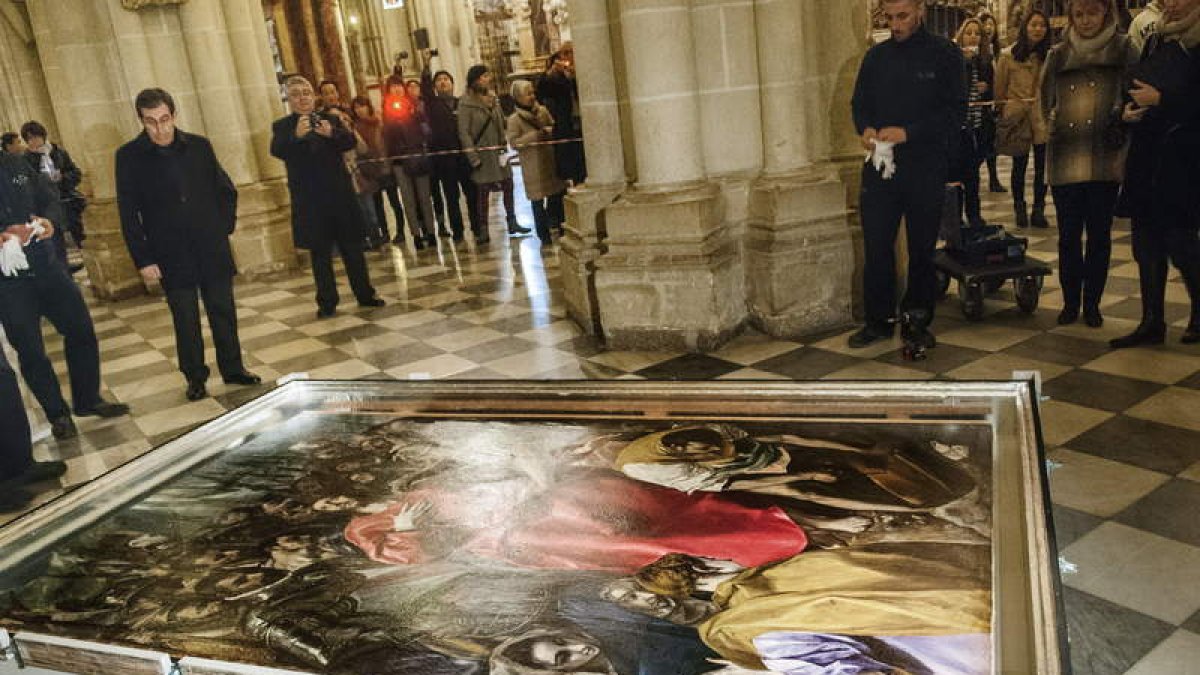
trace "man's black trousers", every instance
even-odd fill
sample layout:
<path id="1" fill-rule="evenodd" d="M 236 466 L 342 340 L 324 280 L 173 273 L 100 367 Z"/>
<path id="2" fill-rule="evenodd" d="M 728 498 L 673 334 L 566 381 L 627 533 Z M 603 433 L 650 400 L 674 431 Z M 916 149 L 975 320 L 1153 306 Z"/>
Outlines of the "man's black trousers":
<path id="1" fill-rule="evenodd" d="M 52 252 L 41 251 L 29 255 L 43 255 L 35 268 L 36 276 L 0 279 L 0 321 L 11 344 L 18 354 L 21 373 L 49 419 L 54 420 L 70 414 L 71 410 L 63 397 L 57 377 L 46 351 L 41 329 L 41 318 L 47 318 L 63 338 L 74 407 L 76 411 L 92 410 L 99 402 L 100 380 L 99 350 L 92 320 L 82 295 L 62 264 Z M 43 242 L 38 246 L 50 246 L 51 242 Z"/>
<path id="2" fill-rule="evenodd" d="M 906 224 L 907 244 L 909 259 L 907 289 L 900 304 L 901 310 L 925 309 L 932 318 L 937 296 L 937 280 L 933 262 L 944 201 L 947 167 L 936 162 L 919 162 L 902 157 L 892 178 L 885 181 L 871 164 L 864 165 L 861 198 L 861 217 L 864 236 L 864 306 L 867 325 L 883 330 L 888 330 L 888 321 L 896 316 L 896 276 L 895 241 L 902 218 Z"/>
<path id="3" fill-rule="evenodd" d="M 316 286 L 316 298 L 319 309 L 331 311 L 336 308 L 340 300 L 333 267 L 332 258 L 334 244 L 330 242 L 310 249 L 313 275 Z M 368 270 L 363 250 L 360 245 L 346 243 L 346 245 L 337 244 L 351 288 L 359 303 L 363 303 L 375 299 L 376 293 L 370 283 Z"/>
<path id="4" fill-rule="evenodd" d="M 198 287 L 180 288 L 166 292 L 166 296 L 173 320 L 179 368 L 189 382 L 208 380 L 209 372 L 205 359 L 198 299 L 203 299 L 216 353 L 218 368 L 222 376 L 227 378 L 245 371 L 237 330 L 237 316 L 234 300 L 232 279 L 207 280 Z"/>
<path id="5" fill-rule="evenodd" d="M 0 429 L 4 429 L 0 434 L 0 481 L 14 479 L 22 475 L 32 462 L 31 432 L 15 374 L 8 362 L 3 349 L 0 349 Z"/>

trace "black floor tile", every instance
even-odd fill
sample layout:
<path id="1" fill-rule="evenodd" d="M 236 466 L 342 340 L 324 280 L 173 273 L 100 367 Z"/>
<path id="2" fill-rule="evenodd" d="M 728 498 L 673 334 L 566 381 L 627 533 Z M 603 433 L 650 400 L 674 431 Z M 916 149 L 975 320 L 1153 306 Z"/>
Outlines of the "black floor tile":
<path id="1" fill-rule="evenodd" d="M 1102 518 L 1057 505 L 1054 505 L 1052 509 L 1057 547 L 1060 552 L 1104 522 Z"/>
<path id="2" fill-rule="evenodd" d="M 1164 389 L 1165 385 L 1086 370 L 1076 369 L 1044 383 L 1043 392 L 1053 399 L 1113 412 L 1121 412 L 1128 409 Z"/>
<path id="3" fill-rule="evenodd" d="M 1174 626 L 1083 592 L 1068 587 L 1063 589 L 1073 670 L 1077 675 L 1122 675 L 1134 664 L 1175 631 Z"/>
<path id="4" fill-rule="evenodd" d="M 371 365 L 381 370 L 386 370 L 441 355 L 446 353 L 425 343 L 412 343 L 405 345 L 363 353 L 352 353 L 349 358 L 355 358 Z"/>
<path id="5" fill-rule="evenodd" d="M 1192 631 L 1194 633 L 1200 634 L 1200 610 L 1182 625 L 1182 628 Z"/>
<path id="6" fill-rule="evenodd" d="M 928 350 L 926 359 L 918 361 L 906 360 L 902 350 L 897 350 L 876 358 L 875 361 L 912 369 L 938 374 L 949 372 L 989 355 L 989 352 L 946 344 L 940 344 L 936 348 Z"/>
<path id="7" fill-rule="evenodd" d="M 1200 432 L 1125 416 L 1118 415 L 1071 440 L 1067 445 L 1072 449 L 1108 459 L 1174 475 L 1185 470 L 1200 460 Z"/>
<path id="8" fill-rule="evenodd" d="M 327 348 L 322 350 L 306 354 L 302 356 L 273 364 L 273 368 L 282 375 L 293 373 L 308 372 L 315 369 L 347 361 L 352 358 L 342 351 L 334 348 Z"/>
<path id="9" fill-rule="evenodd" d="M 394 331 L 373 323 L 363 324 L 319 336 L 320 340 L 332 346 L 337 346 L 349 344 L 359 340 L 363 340 L 388 335 L 393 335 Z"/>
<path id="10" fill-rule="evenodd" d="M 266 349 L 287 343 L 308 338 L 309 336 L 297 330 L 281 330 L 277 332 L 259 337 L 241 341 L 241 346 L 244 353 L 251 353 Z M 173 352 L 173 348 L 163 347 L 164 354 L 169 350 Z"/>
<path id="11" fill-rule="evenodd" d="M 861 359 L 812 347 L 802 347 L 757 363 L 752 364 L 748 367 L 767 372 L 783 375 L 796 380 L 818 379 L 837 371 L 862 362 Z"/>
<path id="12" fill-rule="evenodd" d="M 1178 478 L 1164 484 L 1128 508 L 1114 519 L 1118 522 L 1195 546 L 1200 547 L 1200 483 Z"/>
<path id="13" fill-rule="evenodd" d="M 234 388 L 230 391 L 213 398 L 225 408 L 231 410 L 247 403 L 270 391 L 275 388 L 274 383 L 269 383 L 265 382 L 259 385 Z"/>
<path id="14" fill-rule="evenodd" d="M 448 318 L 434 321 L 402 329 L 402 333 L 415 339 L 427 341 L 433 344 L 437 344 L 437 337 L 464 330 L 477 327 L 476 324 L 458 319 Z"/>
<path id="15" fill-rule="evenodd" d="M 517 354 L 527 352 L 538 347 L 535 343 L 515 337 L 504 337 L 454 352 L 455 355 L 478 364 L 485 363 Z"/>
<path id="16" fill-rule="evenodd" d="M 1136 321 L 1142 318 L 1142 308 L 1140 298 L 1135 296 L 1126 299 L 1113 305 L 1103 308 L 1103 312 L 1109 316 Z M 1165 306 L 1166 319 L 1169 324 L 1190 317 L 1190 306 L 1186 304 L 1168 302 Z"/>
<path id="17" fill-rule="evenodd" d="M 1072 366 L 1082 366 L 1111 351 L 1107 343 L 1099 339 L 1093 340 L 1050 333 L 1044 333 L 1007 348 L 1002 352 L 1026 358 Z"/>
<path id="18" fill-rule="evenodd" d="M 1176 386 L 1185 387 L 1195 389 L 1200 389 L 1200 372 L 1199 372 L 1176 384 Z"/>
<path id="19" fill-rule="evenodd" d="M 635 373 L 649 380 L 710 380 L 740 369 L 744 366 L 710 356 L 699 354 L 686 354 L 641 370 Z"/>
<path id="20" fill-rule="evenodd" d="M 152 377 L 177 370 L 175 363 L 170 360 L 159 361 L 143 366 L 114 373 L 106 372 L 102 359 L 101 368 L 104 382 L 110 387 L 120 386 L 143 380 Z"/>

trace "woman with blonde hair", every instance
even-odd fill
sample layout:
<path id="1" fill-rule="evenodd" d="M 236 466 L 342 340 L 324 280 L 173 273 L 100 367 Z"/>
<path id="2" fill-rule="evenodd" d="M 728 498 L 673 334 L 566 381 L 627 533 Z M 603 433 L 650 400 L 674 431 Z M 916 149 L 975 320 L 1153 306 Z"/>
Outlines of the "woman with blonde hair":
<path id="1" fill-rule="evenodd" d="M 1105 288 L 1111 254 L 1111 229 L 1115 204 L 1124 169 L 1125 137 L 1121 119 L 1126 68 L 1138 60 L 1128 37 L 1119 31 L 1116 0 L 1071 0 L 1067 6 L 1069 24 L 1062 42 L 1050 51 L 1045 65 L 1041 89 L 1042 112 L 1049 121 L 1048 172 L 1057 212 L 1059 235 L 1059 265 L 1064 304 L 1057 323 L 1065 325 L 1076 322 L 1082 310 L 1086 324 L 1096 329 L 1104 323 L 1099 306 Z"/>
<path id="2" fill-rule="evenodd" d="M 969 223 L 976 227 L 985 225 L 981 213 L 980 190 L 980 168 L 987 156 L 989 143 L 986 120 L 991 114 L 993 69 L 981 46 L 984 33 L 982 22 L 974 18 L 967 18 L 960 27 L 955 39 L 956 44 L 963 50 L 968 90 L 968 109 L 961 135 L 959 172 L 963 187 L 965 213 Z"/>

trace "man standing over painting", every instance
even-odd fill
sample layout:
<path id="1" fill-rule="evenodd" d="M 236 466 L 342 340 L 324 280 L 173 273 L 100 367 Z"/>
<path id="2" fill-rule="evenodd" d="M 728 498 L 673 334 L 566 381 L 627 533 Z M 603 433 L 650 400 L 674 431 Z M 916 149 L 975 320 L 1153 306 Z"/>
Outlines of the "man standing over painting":
<path id="1" fill-rule="evenodd" d="M 256 385 L 262 380 L 245 369 L 238 335 L 233 280 L 236 270 L 229 242 L 236 220 L 237 191 L 227 173 L 223 170 L 207 138 L 182 131 L 175 126 L 175 102 L 169 93 L 161 89 L 146 89 L 136 96 L 135 109 L 143 128 L 142 134 L 119 149 L 116 156 L 117 194 L 123 234 L 130 253 L 145 282 L 161 282 L 172 316 L 180 370 L 187 380 L 186 399 L 193 401 L 205 398 L 209 370 L 205 362 L 198 298 L 202 298 L 213 338 L 219 369 L 225 384 Z"/>
<path id="2" fill-rule="evenodd" d="M 861 348 L 892 336 L 897 317 L 895 243 L 901 219 L 905 220 L 909 260 L 907 288 L 899 310 L 910 318 L 903 323 L 906 341 L 932 348 L 937 343 L 929 330 L 937 295 L 936 273 L 933 262 L 950 163 L 951 145 L 966 115 L 967 92 L 963 54 L 950 41 L 934 35 L 924 26 L 925 0 L 882 0 L 881 7 L 891 30 L 891 38 L 869 49 L 859 71 L 852 100 L 853 118 L 863 146 L 872 155 L 862 173 L 861 216 L 864 235 L 864 301 L 866 325 L 849 339 L 851 348 Z"/>

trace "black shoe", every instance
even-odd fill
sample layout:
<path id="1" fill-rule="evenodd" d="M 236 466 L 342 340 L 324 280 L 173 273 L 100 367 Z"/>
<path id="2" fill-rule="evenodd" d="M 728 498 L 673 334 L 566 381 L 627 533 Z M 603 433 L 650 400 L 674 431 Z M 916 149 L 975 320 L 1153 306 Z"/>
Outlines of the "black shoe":
<path id="1" fill-rule="evenodd" d="M 1160 322 L 1149 324 L 1144 321 L 1131 334 L 1111 340 L 1109 344 L 1112 349 L 1130 348 L 1145 345 L 1160 345 L 1164 343 L 1166 330 L 1165 324 Z"/>
<path id="2" fill-rule="evenodd" d="M 1095 328 L 1099 328 L 1103 326 L 1104 321 L 1102 313 L 1098 307 L 1088 307 L 1090 308 L 1085 308 L 1083 314 L 1085 323 L 1088 327 Z"/>
<path id="3" fill-rule="evenodd" d="M 188 382 L 185 394 L 188 401 L 197 401 L 206 398 L 208 394 L 206 387 L 206 382 L 202 380 L 193 380 Z"/>
<path id="4" fill-rule="evenodd" d="M 90 417 L 113 418 L 127 415 L 131 412 L 128 405 L 120 403 L 113 403 L 101 400 L 95 405 L 89 409 L 80 410 L 76 410 L 74 414 L 81 417 Z"/>
<path id="5" fill-rule="evenodd" d="M 403 235 L 398 233 L 395 237 L 392 238 L 391 243 L 396 246 L 403 247 L 405 243 L 405 239 Z"/>
<path id="6" fill-rule="evenodd" d="M 851 348 L 856 349 L 863 348 L 877 341 L 891 339 L 894 334 L 894 330 L 888 329 L 880 329 L 867 325 L 850 337 L 848 343 Z"/>
<path id="7" fill-rule="evenodd" d="M 1035 228 L 1042 229 L 1048 229 L 1050 224 L 1044 213 L 1044 204 L 1042 205 L 1034 204 L 1030 218 L 1030 225 Z"/>
<path id="8" fill-rule="evenodd" d="M 1000 180 L 995 180 L 990 183 L 989 188 L 990 192 L 995 193 L 1007 193 L 1007 189 L 998 181 Z"/>
<path id="9" fill-rule="evenodd" d="M 359 301 L 358 304 L 360 308 L 376 308 L 385 306 L 386 302 L 382 299 L 378 297 L 374 297 L 365 301 Z"/>
<path id="10" fill-rule="evenodd" d="M 419 251 L 425 249 L 427 245 L 424 238 L 414 238 L 414 248 Z"/>
<path id="11" fill-rule="evenodd" d="M 438 227 L 438 236 L 444 238 L 448 238 L 452 236 L 450 232 L 443 227 Z"/>
<path id="12" fill-rule="evenodd" d="M 510 222 L 507 227 L 507 231 L 510 236 L 517 236 L 530 234 L 531 230 L 521 226 L 515 222 Z"/>
<path id="13" fill-rule="evenodd" d="M 0 489 L 0 512 L 10 512 L 17 511 L 28 505 L 33 498 L 33 495 L 25 490 L 12 485 L 6 485 L 4 489 Z"/>
<path id="14" fill-rule="evenodd" d="M 251 386 L 261 384 L 261 377 L 248 371 L 243 371 L 226 376 L 223 376 L 223 383 L 230 385 L 234 385 Z"/>
<path id="15" fill-rule="evenodd" d="M 452 235 L 452 241 L 455 243 L 461 243 L 464 239 L 464 234 L 461 232 L 457 232 Z"/>
<path id="16" fill-rule="evenodd" d="M 52 434 L 55 439 L 60 440 L 65 440 L 78 437 L 78 431 L 70 414 L 68 414 L 56 419 L 51 420 Z"/>
<path id="17" fill-rule="evenodd" d="M 428 234 L 425 238 L 426 243 L 429 248 L 436 249 L 437 247 L 437 236 L 432 234 Z"/>
<path id="18" fill-rule="evenodd" d="M 1058 316 L 1057 321 L 1058 325 L 1068 325 L 1073 324 L 1078 320 L 1080 313 L 1079 307 L 1075 306 L 1068 306 L 1063 308 Z"/>
<path id="19" fill-rule="evenodd" d="M 917 345 L 924 349 L 931 349 L 937 346 L 937 341 L 935 336 L 927 327 L 921 328 L 911 328 L 906 326 L 901 329 L 902 338 L 905 342 Z"/>
<path id="20" fill-rule="evenodd" d="M 322 308 L 317 309 L 316 318 L 319 320 L 325 319 L 333 317 L 336 313 L 336 308 L 331 307 L 327 308 Z"/>
<path id="21" fill-rule="evenodd" d="M 20 477 L 19 481 L 23 483 L 34 483 L 44 481 L 57 479 L 66 473 L 67 467 L 66 463 L 62 461 L 35 461 L 30 466 Z"/>
<path id="22" fill-rule="evenodd" d="M 477 244 L 486 244 L 490 243 L 490 236 L 487 231 L 483 231 L 475 233 L 474 237 Z"/>

